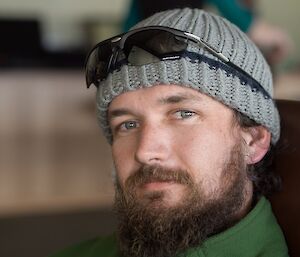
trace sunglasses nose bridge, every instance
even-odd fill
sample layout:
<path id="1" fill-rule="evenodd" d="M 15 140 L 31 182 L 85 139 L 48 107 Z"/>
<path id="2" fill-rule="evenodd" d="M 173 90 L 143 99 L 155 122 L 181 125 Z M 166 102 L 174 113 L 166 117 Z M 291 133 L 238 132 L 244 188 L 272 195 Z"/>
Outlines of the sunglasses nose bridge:
<path id="1" fill-rule="evenodd" d="M 111 56 L 109 62 L 107 66 L 107 74 L 112 70 L 114 70 L 117 62 L 118 62 L 118 57 L 120 53 L 122 50 L 122 48 L 120 44 L 121 41 L 119 40 L 122 38 L 119 38 L 112 42 Z"/>
<path id="2" fill-rule="evenodd" d="M 113 44 L 118 42 L 123 38 L 121 37 L 116 37 L 112 39 L 111 42 Z"/>

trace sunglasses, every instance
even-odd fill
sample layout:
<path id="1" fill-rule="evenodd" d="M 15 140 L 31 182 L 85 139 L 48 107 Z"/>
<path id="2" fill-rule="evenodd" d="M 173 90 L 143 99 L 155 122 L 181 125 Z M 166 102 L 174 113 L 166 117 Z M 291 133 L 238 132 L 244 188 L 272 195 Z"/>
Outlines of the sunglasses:
<path id="1" fill-rule="evenodd" d="M 230 61 L 228 58 L 197 36 L 187 32 L 167 27 L 159 26 L 147 26 L 149 27 L 138 28 L 108 39 L 97 44 L 88 54 L 85 65 L 86 82 L 88 89 L 92 83 L 98 88 L 101 81 L 105 80 L 110 73 L 121 68 L 124 64 L 136 66 L 140 66 L 161 61 L 178 59 L 184 57 L 188 57 L 193 60 L 207 62 L 210 66 L 220 68 L 226 71 L 226 74 L 231 74 L 240 78 L 242 84 L 249 84 L 253 90 L 260 90 L 266 98 L 271 98 L 267 91 L 252 77 L 245 71 Z M 210 58 L 195 52 L 188 51 L 188 45 L 195 44 L 196 46 L 204 49 L 217 58 L 219 61 Z"/>

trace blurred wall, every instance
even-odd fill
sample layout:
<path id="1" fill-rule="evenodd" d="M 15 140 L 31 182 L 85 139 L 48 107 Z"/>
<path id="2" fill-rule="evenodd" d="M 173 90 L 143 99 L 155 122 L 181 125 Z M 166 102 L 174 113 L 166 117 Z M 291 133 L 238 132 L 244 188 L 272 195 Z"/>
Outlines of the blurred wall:
<path id="1" fill-rule="evenodd" d="M 293 53 L 290 57 L 289 60 L 291 64 L 298 63 L 299 65 L 300 59 L 300 51 L 299 47 L 300 43 L 300 35 L 299 31 L 300 17 L 300 1 L 296 0 L 287 0 L 283 1 L 279 0 L 257 0 L 258 9 L 262 17 L 274 24 L 279 25 L 286 30 L 294 41 L 295 47 Z"/>
<path id="2" fill-rule="evenodd" d="M 53 0 L 49 1 L 29 0 L 25 1 L 19 0 L 0 0 L 0 17 L 36 17 L 42 20 L 42 28 L 44 32 L 44 44 L 49 48 L 62 48 L 73 44 L 77 45 L 81 43 L 83 36 L 82 28 L 78 25 L 85 21 L 95 21 L 107 23 L 115 23 L 120 24 L 127 10 L 130 0 L 88 0 L 84 1 L 76 0 Z M 281 1 L 279 0 L 257 0 L 258 10 L 262 17 L 273 23 L 281 26 L 287 30 L 295 42 L 295 46 L 300 44 L 300 35 L 298 32 L 298 25 L 300 21 L 300 1 L 292 0 Z M 300 60 L 300 50 L 295 47 L 295 54 L 293 54 L 293 59 Z M 110 32 L 104 32 L 105 35 Z"/>
<path id="3" fill-rule="evenodd" d="M 15 15 L 20 16 L 28 16 L 37 15 L 44 18 L 56 18 L 64 20 L 68 20 L 72 19 L 76 20 L 84 18 L 93 16 L 101 18 L 113 19 L 117 19 L 121 18 L 128 3 L 128 0 L 87 0 L 83 1 L 77 0 L 53 0 L 49 1 L 45 0 L 28 0 L 24 1 L 20 0 L 0 0 L 0 15 L 11 16 Z"/>
<path id="4" fill-rule="evenodd" d="M 28 0 L 24 1 L 20 0 L 0 0 L 0 18 L 35 18 L 41 21 L 41 26 L 43 37 L 44 46 L 50 50 L 54 50 L 69 47 L 77 47 L 84 44 L 84 34 L 82 26 L 82 23 L 92 21 L 96 21 L 99 23 L 120 23 L 127 9 L 128 0 L 87 0 L 83 1 L 77 0 L 53 0 L 49 1 L 43 0 Z"/>
<path id="5" fill-rule="evenodd" d="M 55 0 L 47 1 L 29 0 L 25 1 L 19 0 L 0 0 L 0 17 L 36 17 L 42 21 L 43 39 L 45 46 L 50 49 L 62 48 L 72 46 L 76 47 L 84 42 L 84 33 L 80 25 L 84 22 L 105 23 L 109 28 L 104 31 L 98 31 L 101 35 L 105 36 L 115 32 L 115 28 L 108 25 L 111 24 L 120 24 L 122 21 L 127 11 L 129 0 L 88 0 L 84 1 L 76 0 Z M 281 1 L 279 0 L 257 0 L 258 10 L 261 16 L 273 23 L 281 26 L 287 30 L 295 42 L 296 46 L 300 44 L 300 35 L 298 32 L 298 25 L 300 21 L 299 11 L 300 9 L 300 1 L 292 0 Z M 300 52 L 299 48 L 295 47 L 295 52 L 292 57 L 292 62 L 300 61 Z"/>

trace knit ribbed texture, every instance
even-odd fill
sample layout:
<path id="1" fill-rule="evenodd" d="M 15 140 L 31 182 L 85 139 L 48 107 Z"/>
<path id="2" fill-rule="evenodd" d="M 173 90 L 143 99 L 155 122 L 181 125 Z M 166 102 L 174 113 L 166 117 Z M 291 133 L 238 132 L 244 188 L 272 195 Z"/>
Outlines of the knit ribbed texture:
<path id="1" fill-rule="evenodd" d="M 97 92 L 97 100 L 98 120 L 109 142 L 112 142 L 112 137 L 107 118 L 107 110 L 110 103 L 115 97 L 122 93 L 156 85 L 163 84 L 169 85 L 171 84 L 189 87 L 195 89 L 212 97 L 230 107 L 237 110 L 267 128 L 272 133 L 272 143 L 274 144 L 278 141 L 280 134 L 280 128 L 279 115 L 276 107 L 272 99 L 264 96 L 262 92 L 252 87 L 233 74 L 215 65 L 210 65 L 206 62 L 193 60 L 187 56 L 176 60 L 170 60 L 139 66 L 123 65 L 120 70 L 114 72 L 108 76 L 106 80 L 101 83 Z M 158 13 L 137 24 L 134 28 L 159 25 L 179 29 L 193 34 L 199 37 L 227 57 L 232 62 L 245 71 L 251 76 L 273 97 L 273 87 L 272 76 L 269 67 L 261 53 L 248 37 L 235 26 L 228 21 L 218 16 L 206 12 L 202 10 L 185 8 L 186 9 L 176 9 Z M 188 51 L 204 55 L 211 59 L 221 62 L 220 60 L 203 49 L 192 45 L 188 49 Z"/>

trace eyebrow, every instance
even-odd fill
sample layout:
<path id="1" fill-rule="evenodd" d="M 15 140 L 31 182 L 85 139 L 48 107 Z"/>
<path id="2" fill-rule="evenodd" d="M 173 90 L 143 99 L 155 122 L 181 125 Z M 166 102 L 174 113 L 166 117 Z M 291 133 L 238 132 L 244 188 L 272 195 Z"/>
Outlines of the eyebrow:
<path id="1" fill-rule="evenodd" d="M 166 96 L 168 97 L 163 97 L 157 100 L 161 104 L 173 104 L 180 103 L 186 101 L 197 101 L 197 102 L 201 100 L 201 97 L 195 94 L 187 93 L 177 93 L 176 95 Z"/>
<path id="2" fill-rule="evenodd" d="M 111 110 L 113 111 L 109 112 L 108 117 L 109 115 L 108 120 L 110 121 L 115 118 L 122 116 L 131 114 L 130 110 L 126 108 L 118 108 L 120 109 Z"/>
<path id="3" fill-rule="evenodd" d="M 188 101 L 195 101 L 199 102 L 201 99 L 201 97 L 195 94 L 187 93 L 177 93 L 176 95 L 172 95 L 164 97 L 159 98 L 157 101 L 159 104 L 167 105 L 168 104 L 174 104 L 183 102 Z M 126 115 L 131 115 L 132 113 L 132 111 L 130 109 L 126 108 L 119 108 L 109 112 L 108 116 L 108 120 L 110 121 L 118 117 L 120 117 Z"/>

